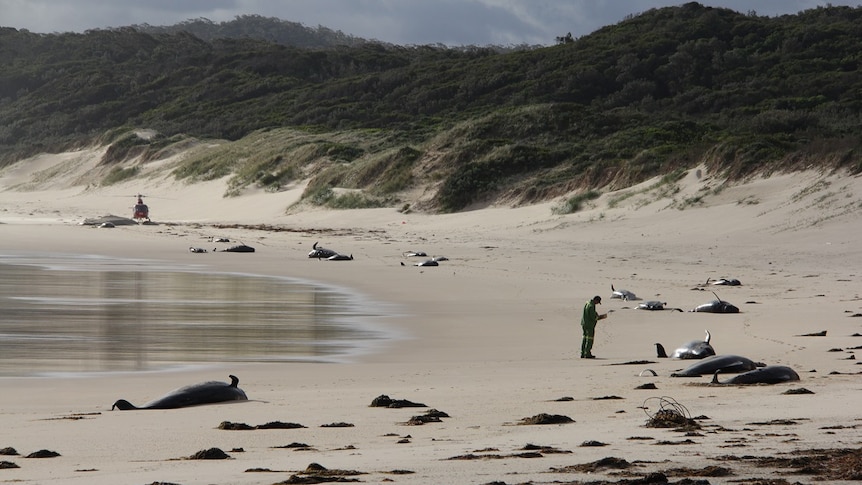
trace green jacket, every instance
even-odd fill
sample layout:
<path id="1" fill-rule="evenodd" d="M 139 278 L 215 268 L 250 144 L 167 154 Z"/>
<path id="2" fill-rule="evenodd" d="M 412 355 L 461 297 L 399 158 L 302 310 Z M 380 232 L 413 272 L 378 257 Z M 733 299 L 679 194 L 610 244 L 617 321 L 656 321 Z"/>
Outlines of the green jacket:
<path id="1" fill-rule="evenodd" d="M 584 305 L 582 320 L 581 324 L 585 327 L 595 327 L 599 318 L 595 305 L 595 304 L 591 299 Z"/>

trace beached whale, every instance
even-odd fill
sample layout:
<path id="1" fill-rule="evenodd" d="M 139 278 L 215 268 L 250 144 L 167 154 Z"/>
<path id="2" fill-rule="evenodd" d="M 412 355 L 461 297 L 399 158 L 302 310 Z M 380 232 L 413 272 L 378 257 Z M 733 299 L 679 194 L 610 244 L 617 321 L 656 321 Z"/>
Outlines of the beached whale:
<path id="1" fill-rule="evenodd" d="M 756 363 L 749 359 L 738 355 L 726 354 L 720 355 L 712 355 L 692 364 L 681 371 L 670 374 L 671 377 L 696 377 L 719 373 L 738 373 L 750 371 L 764 366 L 764 364 Z"/>
<path id="2" fill-rule="evenodd" d="M 252 253 L 256 251 L 253 247 L 243 244 L 239 244 L 224 249 L 219 252 L 227 252 L 248 253 Z M 214 253 L 216 250 L 214 248 Z"/>
<path id="3" fill-rule="evenodd" d="M 741 284 L 740 280 L 733 278 L 720 278 L 716 280 L 710 282 L 710 280 L 708 277 L 707 282 L 712 285 L 731 286 L 740 286 Z"/>
<path id="4" fill-rule="evenodd" d="M 683 310 L 679 308 L 664 308 L 668 303 L 655 300 L 641 302 L 635 309 L 647 310 L 654 311 L 659 311 L 664 310 L 677 311 L 682 312 Z"/>
<path id="5" fill-rule="evenodd" d="M 111 409 L 127 410 L 146 409 L 172 409 L 193 406 L 233 401 L 244 401 L 248 400 L 244 391 L 238 387 L 239 378 L 230 374 L 231 383 L 227 383 L 220 381 L 210 381 L 187 386 L 177 389 L 158 399 L 139 407 L 124 399 L 116 400 Z"/>
<path id="6" fill-rule="evenodd" d="M 325 259 L 329 261 L 345 261 L 352 260 L 354 259 L 352 255 L 335 254 L 326 258 Z"/>
<path id="7" fill-rule="evenodd" d="M 721 300 L 714 292 L 712 293 L 716 296 L 716 300 L 700 305 L 691 310 L 693 312 L 722 313 L 739 313 L 739 308 L 729 302 Z"/>
<path id="8" fill-rule="evenodd" d="M 325 259 L 336 255 L 337 253 L 336 251 L 318 246 L 318 242 L 315 242 L 312 247 L 314 248 L 308 253 L 308 257 L 311 258 Z"/>
<path id="9" fill-rule="evenodd" d="M 712 384 L 742 385 L 753 384 L 774 384 L 801 380 L 798 373 L 788 366 L 772 365 L 759 368 L 733 376 L 724 382 L 718 380 L 718 371 L 713 374 Z"/>
<path id="10" fill-rule="evenodd" d="M 711 335 L 707 329 L 705 340 L 696 340 L 688 342 L 676 349 L 670 357 L 678 359 L 702 359 L 716 354 L 710 343 Z M 662 344 L 655 343 L 658 358 L 667 358 L 668 356 Z"/>
<path id="11" fill-rule="evenodd" d="M 611 286 L 612 292 L 611 299 L 621 299 L 625 301 L 640 300 L 633 292 L 626 290 L 615 290 L 613 283 Z"/>

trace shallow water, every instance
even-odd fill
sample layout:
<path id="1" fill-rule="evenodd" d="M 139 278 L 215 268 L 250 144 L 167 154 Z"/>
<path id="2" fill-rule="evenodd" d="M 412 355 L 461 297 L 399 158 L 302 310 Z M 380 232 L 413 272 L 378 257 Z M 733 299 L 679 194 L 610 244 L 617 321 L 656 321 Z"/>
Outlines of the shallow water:
<path id="1" fill-rule="evenodd" d="M 370 302 L 346 290 L 294 279 L 230 273 L 206 273 L 199 267 L 170 265 L 153 261 L 116 259 L 86 255 L 52 254 L 0 254 L 0 376 L 159 370 L 174 367 L 230 362 L 344 361 L 394 336 L 375 323 L 388 315 L 384 304 Z"/>

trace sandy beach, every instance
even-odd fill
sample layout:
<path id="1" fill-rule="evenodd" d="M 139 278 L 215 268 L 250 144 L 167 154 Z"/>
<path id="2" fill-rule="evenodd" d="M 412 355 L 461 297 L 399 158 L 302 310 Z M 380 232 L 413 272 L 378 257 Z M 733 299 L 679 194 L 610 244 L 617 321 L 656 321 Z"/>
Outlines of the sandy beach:
<path id="1" fill-rule="evenodd" d="M 687 478 L 715 483 L 849 483 L 862 479 L 862 379 L 856 353 L 862 346 L 862 177 L 812 172 L 776 175 L 727 186 L 712 174 L 692 170 L 671 194 L 661 193 L 654 180 L 621 192 L 607 192 L 576 214 L 554 215 L 552 203 L 519 208 L 483 207 L 457 214 L 433 215 L 378 209 L 344 211 L 289 210 L 303 188 L 223 199 L 225 181 L 185 185 L 158 177 L 107 187 L 90 186 L 80 176 L 43 177 L 46 172 L 85 170 L 86 152 L 42 156 L 0 170 L 0 252 L 59 252 L 199 265 L 209 272 L 241 272 L 298 278 L 346 288 L 394 310 L 378 323 L 396 337 L 341 363 L 217 363 L 188 371 L 0 378 L 0 446 L 18 452 L 0 458 L 0 483 L 137 484 L 260 484 L 346 481 L 411 484 L 676 483 Z M 765 364 L 790 366 L 801 380 L 771 385 L 727 386 L 709 384 L 712 377 L 669 377 L 691 362 L 656 358 L 656 341 L 670 349 L 702 337 L 707 329 L 717 354 L 737 354 Z M 236 374 L 250 401 L 168 410 L 110 411 L 117 398 L 143 403 L 184 385 Z M 595 294 L 603 297 L 600 313 L 611 312 L 597 327 L 594 360 L 579 359 L 581 307 Z M 128 217 L 135 193 L 146 193 L 153 224 L 101 228 L 78 224 L 85 219 L 110 214 Z M 645 426 L 662 405 L 677 402 L 696 426 L 663 428 Z M 189 246 L 207 246 L 214 235 L 255 246 L 254 254 L 190 253 Z M 713 298 L 712 290 L 741 309 L 737 315 L 688 312 Z M 331 262 L 306 258 L 314 242 L 354 256 L 353 261 Z M 276 422 L 302 424 L 294 429 L 219 430 L 224 421 L 255 426 Z M 416 267 L 406 250 L 448 257 L 436 267 Z M 401 408 L 372 407 L 372 400 L 382 395 L 426 405 Z M 638 302 L 657 299 L 684 312 L 635 310 Z M 642 301 L 611 299 L 611 285 L 633 291 Z M 431 409 L 447 414 L 436 422 L 407 424 Z M 216 447 L 229 458 L 197 460 L 187 458 Z M 740 287 L 705 284 L 721 277 L 740 279 Z M 566 423 L 528 424 L 544 416 L 571 419 Z M 26 458 L 42 449 L 60 454 L 49 458 Z M 315 463 L 329 471 L 306 469 Z"/>

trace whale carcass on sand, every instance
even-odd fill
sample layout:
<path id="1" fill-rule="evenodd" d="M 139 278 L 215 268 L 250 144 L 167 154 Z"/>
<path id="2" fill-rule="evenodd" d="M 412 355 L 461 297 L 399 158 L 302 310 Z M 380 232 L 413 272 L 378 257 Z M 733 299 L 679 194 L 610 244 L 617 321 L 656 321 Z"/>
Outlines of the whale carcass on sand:
<path id="1" fill-rule="evenodd" d="M 668 303 L 655 300 L 651 300 L 640 303 L 635 309 L 655 311 L 668 310 L 673 311 L 677 311 L 682 312 L 683 310 L 679 308 L 664 308 Z"/>
<path id="2" fill-rule="evenodd" d="M 336 251 L 318 246 L 318 242 L 315 242 L 312 247 L 314 248 L 308 253 L 308 257 L 311 258 L 325 259 L 337 254 Z"/>
<path id="3" fill-rule="evenodd" d="M 691 310 L 693 312 L 722 313 L 739 313 L 739 308 L 729 302 L 721 300 L 718 295 L 713 292 L 717 299 L 704 304 L 702 304 Z"/>
<path id="4" fill-rule="evenodd" d="M 231 383 L 227 383 L 220 381 L 210 381 L 187 386 L 177 389 L 158 399 L 139 407 L 124 399 L 116 400 L 111 409 L 127 410 L 146 409 L 170 409 L 232 401 L 247 401 L 248 399 L 244 391 L 238 387 L 239 378 L 230 374 Z"/>
<path id="5" fill-rule="evenodd" d="M 724 382 L 718 381 L 718 370 L 713 375 L 712 384 L 736 385 L 759 384 L 774 384 L 801 380 L 798 373 L 788 366 L 772 365 L 759 368 L 733 376 Z"/>
<path id="6" fill-rule="evenodd" d="M 625 301 L 640 300 L 633 292 L 626 290 L 615 290 L 613 283 L 611 286 L 612 292 L 611 299 L 621 299 Z"/>
<path id="7" fill-rule="evenodd" d="M 765 365 L 753 362 L 752 360 L 738 355 L 728 354 L 708 356 L 707 357 L 692 364 L 681 371 L 670 374 L 671 377 L 696 377 L 719 373 L 739 373 L 754 370 Z"/>
<path id="8" fill-rule="evenodd" d="M 715 351 L 710 344 L 711 335 L 707 329 L 705 340 L 696 340 L 688 342 L 676 349 L 670 357 L 678 359 L 702 359 L 709 356 L 715 355 Z M 655 343 L 658 358 L 667 358 L 668 356 L 662 344 Z"/>

